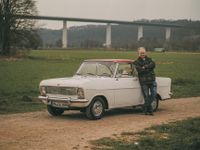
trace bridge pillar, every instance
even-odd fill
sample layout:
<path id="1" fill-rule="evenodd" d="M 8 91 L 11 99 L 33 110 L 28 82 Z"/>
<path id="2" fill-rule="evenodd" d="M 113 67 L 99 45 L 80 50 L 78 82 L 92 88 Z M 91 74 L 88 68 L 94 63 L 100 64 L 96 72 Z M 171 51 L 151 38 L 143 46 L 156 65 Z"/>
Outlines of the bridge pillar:
<path id="1" fill-rule="evenodd" d="M 137 40 L 139 41 L 143 36 L 143 26 L 138 26 L 138 35 Z"/>
<path id="2" fill-rule="evenodd" d="M 67 22 L 65 19 L 63 22 L 63 26 L 62 39 L 62 48 L 67 48 Z"/>
<path id="3" fill-rule="evenodd" d="M 171 33 L 171 29 L 172 28 L 168 27 L 167 26 L 166 31 L 165 37 L 166 41 L 170 41 Z"/>
<path id="4" fill-rule="evenodd" d="M 106 48 L 111 48 L 111 25 L 112 24 L 108 23 L 106 29 Z"/>

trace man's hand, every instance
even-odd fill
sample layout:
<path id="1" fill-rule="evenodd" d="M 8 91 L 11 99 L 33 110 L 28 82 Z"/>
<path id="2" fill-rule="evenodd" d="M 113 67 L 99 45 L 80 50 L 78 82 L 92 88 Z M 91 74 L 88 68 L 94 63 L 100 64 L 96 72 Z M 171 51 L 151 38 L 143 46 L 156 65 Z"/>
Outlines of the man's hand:
<path id="1" fill-rule="evenodd" d="M 149 67 L 148 65 L 145 65 L 141 68 L 146 69 L 150 68 Z"/>

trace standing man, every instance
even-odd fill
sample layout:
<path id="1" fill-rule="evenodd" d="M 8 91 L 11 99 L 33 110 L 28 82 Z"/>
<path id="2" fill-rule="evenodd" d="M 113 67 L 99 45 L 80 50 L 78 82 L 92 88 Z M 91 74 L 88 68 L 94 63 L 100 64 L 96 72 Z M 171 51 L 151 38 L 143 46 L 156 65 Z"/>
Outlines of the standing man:
<path id="1" fill-rule="evenodd" d="M 145 103 L 144 104 L 144 111 L 145 115 L 153 115 L 153 111 L 151 103 L 156 99 L 157 89 L 157 85 L 155 79 L 155 72 L 154 74 L 155 63 L 153 60 L 146 55 L 146 51 L 144 47 L 140 47 L 139 49 L 138 47 L 138 52 L 139 56 L 137 60 L 134 63 L 135 66 L 138 73 L 139 80 L 141 87 L 141 88 L 144 98 Z"/>

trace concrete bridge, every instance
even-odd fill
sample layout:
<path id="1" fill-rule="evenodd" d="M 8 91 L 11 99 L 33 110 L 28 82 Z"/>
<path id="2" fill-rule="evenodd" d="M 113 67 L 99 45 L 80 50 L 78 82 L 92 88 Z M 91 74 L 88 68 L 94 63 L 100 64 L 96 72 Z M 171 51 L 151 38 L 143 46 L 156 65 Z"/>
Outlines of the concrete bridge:
<path id="1" fill-rule="evenodd" d="M 15 15 L 16 18 L 23 19 L 27 19 L 46 20 L 50 20 L 59 21 L 63 21 L 63 25 L 62 42 L 62 46 L 63 48 L 67 48 L 68 44 L 67 39 L 67 21 L 80 22 L 100 23 L 105 23 L 107 24 L 106 31 L 106 47 L 109 48 L 111 47 L 111 28 L 112 24 L 116 24 L 133 25 L 138 26 L 138 33 L 137 40 L 139 41 L 143 36 L 143 26 L 152 26 L 161 27 L 165 28 L 165 37 L 166 41 L 169 41 L 171 36 L 171 28 L 179 28 L 183 26 L 172 24 L 163 24 L 153 23 L 149 23 L 134 21 L 133 22 L 129 21 L 124 21 L 110 20 L 92 19 L 76 18 L 62 17 L 44 16 L 39 16 L 21 15 Z"/>

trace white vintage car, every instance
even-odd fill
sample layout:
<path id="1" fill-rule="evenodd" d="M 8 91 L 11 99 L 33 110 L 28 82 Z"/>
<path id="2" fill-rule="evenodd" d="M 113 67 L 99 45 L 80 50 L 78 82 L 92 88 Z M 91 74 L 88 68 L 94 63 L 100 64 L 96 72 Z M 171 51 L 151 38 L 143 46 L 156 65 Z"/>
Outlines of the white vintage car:
<path id="1" fill-rule="evenodd" d="M 143 96 L 141 90 L 136 71 L 133 64 L 133 60 L 123 59 L 90 59 L 83 62 L 78 70 L 74 76 L 69 78 L 58 78 L 45 80 L 41 81 L 40 86 L 40 94 L 39 98 L 43 103 L 47 105 L 47 109 L 50 114 L 54 116 L 60 115 L 66 110 L 79 110 L 82 112 L 84 112 L 89 119 L 100 119 L 103 115 L 106 110 L 116 108 L 131 106 L 143 106 L 144 102 Z M 157 85 L 158 85 L 157 92 L 157 98 L 152 104 L 153 110 L 156 111 L 159 104 L 159 100 L 164 99 L 169 99 L 171 94 L 171 79 L 162 77 L 156 77 Z"/>

